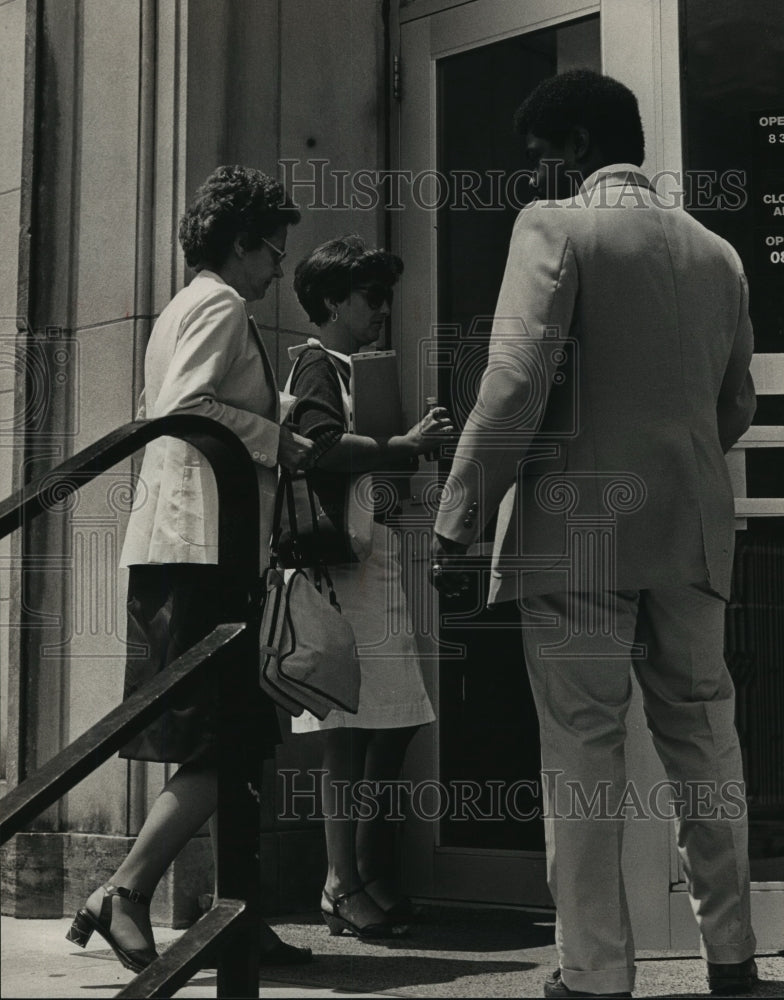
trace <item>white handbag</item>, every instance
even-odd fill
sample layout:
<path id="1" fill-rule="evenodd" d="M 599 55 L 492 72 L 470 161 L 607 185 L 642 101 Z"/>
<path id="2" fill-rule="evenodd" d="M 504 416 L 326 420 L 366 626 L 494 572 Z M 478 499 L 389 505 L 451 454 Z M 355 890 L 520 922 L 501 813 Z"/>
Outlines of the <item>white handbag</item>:
<path id="1" fill-rule="evenodd" d="M 322 564 L 307 570 L 301 563 L 286 575 L 277 567 L 282 508 L 288 506 L 297 551 L 297 528 L 290 474 L 284 471 L 280 479 L 273 523 L 271 561 L 264 578 L 264 590 L 259 643 L 259 686 L 281 707 L 296 717 L 306 709 L 322 720 L 333 708 L 356 714 L 359 703 L 360 669 L 353 630 L 350 624 L 341 614 L 328 569 Z"/>

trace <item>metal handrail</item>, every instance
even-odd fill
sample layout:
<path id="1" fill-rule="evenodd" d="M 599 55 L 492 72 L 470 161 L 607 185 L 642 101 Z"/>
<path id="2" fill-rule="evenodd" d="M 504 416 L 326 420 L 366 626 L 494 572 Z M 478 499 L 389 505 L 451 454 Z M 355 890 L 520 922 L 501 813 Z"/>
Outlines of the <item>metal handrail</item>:
<path id="1" fill-rule="evenodd" d="M 156 438 L 168 435 L 188 442 L 204 455 L 214 471 L 218 496 L 218 566 L 231 573 L 245 596 L 233 623 L 221 625 L 34 774 L 25 778 L 0 801 L 0 842 L 16 833 L 23 825 L 85 777 L 162 711 L 172 695 L 207 669 L 218 669 L 219 713 L 217 905 L 117 995 L 138 997 L 169 996 L 187 982 L 209 950 L 212 956 L 219 947 L 217 989 L 218 997 L 258 997 L 260 910 L 259 852 L 261 747 L 258 726 L 244 726 L 242 742 L 237 736 L 237 721 L 255 693 L 259 594 L 259 499 L 255 467 L 244 445 L 228 428 L 206 417 L 175 413 L 158 419 L 132 422 L 117 429 L 0 503 L 0 539 L 44 511 L 55 509 L 67 497 Z"/>
<path id="2" fill-rule="evenodd" d="M 64 795 L 116 752 L 130 739 L 152 722 L 180 691 L 220 657 L 224 658 L 227 646 L 231 651 L 234 640 L 248 627 L 243 623 L 221 625 L 70 744 L 0 799 L 0 844 L 4 843 L 29 822 Z"/>

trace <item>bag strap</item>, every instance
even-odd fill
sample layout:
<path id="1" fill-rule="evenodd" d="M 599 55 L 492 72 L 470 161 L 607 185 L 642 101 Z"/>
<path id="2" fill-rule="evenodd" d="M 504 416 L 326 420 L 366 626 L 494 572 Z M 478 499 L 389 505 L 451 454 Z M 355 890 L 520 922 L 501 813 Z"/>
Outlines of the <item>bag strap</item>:
<path id="1" fill-rule="evenodd" d="M 285 503 L 288 516 L 292 553 L 296 568 L 304 568 L 298 528 L 292 476 L 290 470 L 280 467 L 279 476 L 274 505 L 270 545 L 270 568 L 277 568 L 280 539 L 283 528 L 283 511 Z M 314 534 L 318 537 L 319 527 L 314 497 L 308 479 L 304 477 L 306 483 Z"/>
<path id="2" fill-rule="evenodd" d="M 291 487 L 290 473 L 282 467 L 279 470 L 279 475 L 274 504 L 270 541 L 270 558 L 269 567 L 276 570 L 279 556 L 279 547 L 283 526 L 283 513 L 284 503 L 287 505 L 292 543 L 292 553 L 296 566 L 301 567 L 302 557 L 299 547 L 299 540 L 297 530 L 296 514 Z"/>
<path id="3" fill-rule="evenodd" d="M 271 540 L 270 569 L 277 569 L 284 503 L 288 514 L 292 554 L 296 570 L 305 570 L 304 560 L 299 538 L 292 475 L 287 469 L 281 468 L 274 506 Z M 312 566 L 314 587 L 322 594 L 322 577 L 326 585 L 331 605 L 341 612 L 341 607 L 337 599 L 333 582 L 326 563 L 322 557 Z M 306 487 L 312 522 L 316 552 L 320 552 L 319 534 L 320 528 L 314 493 L 307 476 L 303 477 Z"/>
<path id="4" fill-rule="evenodd" d="M 288 350 L 289 358 L 294 362 L 284 387 L 284 391 L 290 394 L 298 364 L 303 353 L 310 348 L 320 349 L 327 355 L 334 371 L 340 391 L 346 426 L 349 432 L 353 432 L 353 415 L 350 395 L 334 359 L 336 358 L 350 365 L 350 358 L 342 353 L 326 348 L 317 337 L 309 337 L 306 343 L 291 346 Z M 290 475 L 286 470 L 281 469 L 275 509 L 276 515 L 273 521 L 273 544 L 276 558 L 280 531 L 280 516 L 282 516 L 281 483 L 284 477 L 288 477 L 288 484 L 286 488 L 290 491 L 289 510 L 290 529 L 293 543 L 296 532 L 296 518 L 294 512 L 293 486 Z M 328 589 L 330 602 L 340 613 L 341 607 L 337 599 L 332 580 L 325 561 L 321 559 L 314 568 L 314 582 L 321 593 L 320 577 L 323 576 Z M 306 484 L 314 530 L 318 545 L 318 532 L 319 528 L 315 500 L 310 480 L 306 473 L 304 477 Z M 292 546 L 296 559 L 303 560 L 299 544 Z M 303 568 L 299 562 L 298 568 Z"/>
<path id="5" fill-rule="evenodd" d="M 307 349 L 312 348 L 320 349 L 328 356 L 336 377 L 341 397 L 346 428 L 349 433 L 353 433 L 353 411 L 350 393 L 334 359 L 342 361 L 350 366 L 350 357 L 339 352 L 326 348 L 322 342 L 316 337 L 310 337 L 305 344 L 294 345 L 288 349 L 289 358 L 295 362 L 284 387 L 284 391 L 290 393 L 295 373 L 300 357 Z"/>
<path id="6" fill-rule="evenodd" d="M 353 434 L 353 411 L 350 394 L 345 385 L 344 380 L 334 360 L 334 356 L 350 364 L 348 357 L 337 352 L 333 352 L 328 349 L 324 348 L 328 356 L 333 367 L 340 391 L 344 414 L 344 418 L 348 432 Z"/>

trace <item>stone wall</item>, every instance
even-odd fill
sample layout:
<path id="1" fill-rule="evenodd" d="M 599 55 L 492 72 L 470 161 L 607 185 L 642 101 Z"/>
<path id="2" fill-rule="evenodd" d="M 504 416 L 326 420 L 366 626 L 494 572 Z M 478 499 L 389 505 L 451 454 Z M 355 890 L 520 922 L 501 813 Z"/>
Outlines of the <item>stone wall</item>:
<path id="1" fill-rule="evenodd" d="M 38 9 L 34 72 L 28 72 L 28 100 L 35 86 L 34 170 L 30 179 L 33 213 L 30 269 L 18 279 L 31 288 L 28 327 L 10 345 L 46 360 L 39 410 L 25 432 L 0 438 L 4 450 L 0 496 L 134 417 L 147 338 L 156 314 L 188 279 L 176 241 L 177 219 L 200 181 L 220 163 L 244 162 L 278 175 L 284 158 L 303 207 L 303 222 L 289 234 L 287 276 L 255 310 L 282 382 L 288 371 L 287 347 L 307 334 L 307 321 L 290 290 L 293 265 L 319 241 L 354 230 L 374 241 L 382 240 L 383 221 L 377 213 L 310 208 L 310 158 L 329 159 L 331 170 L 377 169 L 383 162 L 384 25 L 378 0 L 31 0 Z M 75 501 L 20 531 L 27 561 L 16 577 L 3 566 L 0 614 L 27 627 L 15 650 L 7 627 L 0 628 L 3 709 L 10 731 L 4 747 L 22 733 L 22 766 L 36 768 L 115 706 L 121 697 L 124 657 L 124 576 L 116 570 L 136 463 L 129 462 L 84 489 Z M 60 862 L 60 893 L 52 892 L 52 873 L 19 893 L 16 874 L 34 858 L 75 857 L 90 837 L 91 872 L 109 875 L 117 850 L 125 850 L 167 774 L 164 765 L 144 765 L 111 759 L 35 822 L 32 833 L 4 852 L 4 908 L 15 913 L 23 895 L 25 915 L 52 915 L 78 895 L 69 863 Z M 0 318 L 0 336 L 14 338 L 17 284 L 16 244 L 20 201 L 25 74 L 23 57 L 25 0 L 0 3 L 1 50 L 4 140 L 0 161 Z M 268 909 L 312 904 L 323 874 L 322 833 L 314 821 L 277 822 L 278 807 L 269 797 L 264 806 L 264 886 Z M 173 871 L 156 919 L 174 923 L 187 908 L 177 894 L 210 891 L 210 868 L 196 850 L 198 879 Z M 316 767 L 318 750 L 313 738 L 287 739 L 279 753 L 278 768 Z M 10 408 L 21 381 L 7 367 L 3 353 L 0 436 L 13 416 Z M 17 689 L 26 693 L 25 725 L 21 721 L 7 695 Z"/>

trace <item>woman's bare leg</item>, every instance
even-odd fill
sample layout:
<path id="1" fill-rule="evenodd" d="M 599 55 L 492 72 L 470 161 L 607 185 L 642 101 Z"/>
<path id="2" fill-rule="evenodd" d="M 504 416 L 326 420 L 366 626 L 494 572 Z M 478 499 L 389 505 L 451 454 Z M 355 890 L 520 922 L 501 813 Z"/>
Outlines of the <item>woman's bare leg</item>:
<path id="1" fill-rule="evenodd" d="M 324 747 L 322 789 L 322 801 L 325 818 L 325 829 L 328 863 L 325 891 L 333 897 L 360 889 L 363 883 L 357 867 L 356 840 L 357 822 L 352 813 L 352 791 L 364 776 L 366 748 L 371 734 L 368 730 L 350 728 L 324 730 Z M 340 911 L 360 927 L 383 921 L 383 914 L 375 903 L 364 893 L 353 895 Z"/>
<path id="2" fill-rule="evenodd" d="M 129 854 L 108 881 L 115 885 L 140 891 L 151 898 L 164 872 L 191 838 L 215 811 L 217 802 L 217 773 L 215 768 L 204 769 L 185 764 L 181 766 L 156 799 Z M 133 950 L 152 946 L 153 940 L 148 908 L 115 895 L 112 899 L 112 932 L 125 948 Z M 87 908 L 97 916 L 100 912 L 103 893 L 98 888 L 87 900 Z"/>
<path id="3" fill-rule="evenodd" d="M 401 899 L 398 884 L 397 841 L 399 823 L 387 818 L 390 804 L 388 783 L 399 779 L 407 749 L 418 727 L 405 727 L 372 731 L 367 746 L 364 777 L 367 782 L 378 786 L 379 791 L 373 816 L 358 822 L 356 833 L 356 853 L 359 877 L 364 884 L 372 883 L 372 897 L 384 909 L 388 909 Z"/>

